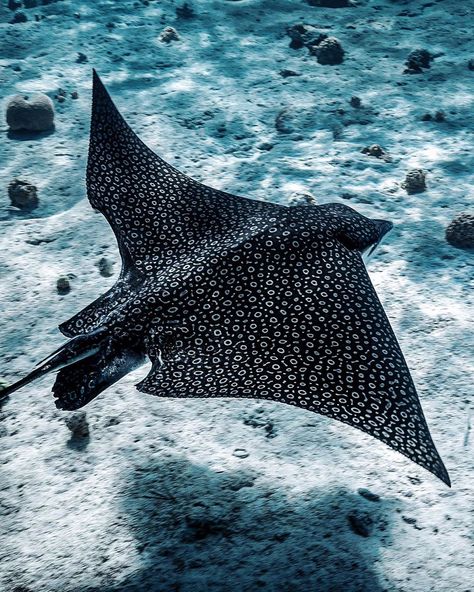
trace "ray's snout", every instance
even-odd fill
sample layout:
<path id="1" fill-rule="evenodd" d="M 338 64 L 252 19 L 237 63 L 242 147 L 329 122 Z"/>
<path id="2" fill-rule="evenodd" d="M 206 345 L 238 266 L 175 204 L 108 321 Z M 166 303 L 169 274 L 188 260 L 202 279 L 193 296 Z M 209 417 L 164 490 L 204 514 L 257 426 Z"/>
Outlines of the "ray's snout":
<path id="1" fill-rule="evenodd" d="M 379 234 L 379 241 L 393 228 L 393 224 L 390 221 L 374 219 L 373 221 L 376 226 L 377 226 Z"/>
<path id="2" fill-rule="evenodd" d="M 393 227 L 393 225 L 390 221 L 374 219 L 373 218 L 372 222 L 375 226 L 377 235 L 375 241 L 364 250 L 362 251 L 363 259 L 366 261 L 371 257 L 383 239 Z"/>

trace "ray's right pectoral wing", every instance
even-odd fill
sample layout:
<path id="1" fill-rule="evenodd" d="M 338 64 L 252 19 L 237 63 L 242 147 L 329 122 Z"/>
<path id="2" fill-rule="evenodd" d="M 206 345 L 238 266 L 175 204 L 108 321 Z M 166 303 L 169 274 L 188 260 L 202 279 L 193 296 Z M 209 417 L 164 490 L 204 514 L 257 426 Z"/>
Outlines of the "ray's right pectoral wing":
<path id="1" fill-rule="evenodd" d="M 366 432 L 430 471 L 449 485 L 448 474 L 432 440 L 414 384 L 399 345 L 360 256 L 334 243 L 324 249 L 325 260 L 318 259 L 318 253 L 308 251 L 308 266 L 292 266 L 293 277 L 282 273 L 283 290 L 275 293 L 273 307 L 269 308 L 263 295 L 250 307 L 246 296 L 229 295 L 227 309 L 217 301 L 213 303 L 212 312 L 203 316 L 183 334 L 169 332 L 167 345 L 160 349 L 160 339 L 155 341 L 155 353 L 148 349 L 153 365 L 151 372 L 138 386 L 139 390 L 159 396 L 184 397 L 241 397 L 266 399 L 286 403 L 336 419 Z M 284 299 L 278 303 L 275 298 L 277 293 Z M 320 276 L 311 273 L 324 269 Z M 291 252 L 285 251 L 285 256 L 291 257 Z M 218 319 L 213 325 L 212 316 Z"/>

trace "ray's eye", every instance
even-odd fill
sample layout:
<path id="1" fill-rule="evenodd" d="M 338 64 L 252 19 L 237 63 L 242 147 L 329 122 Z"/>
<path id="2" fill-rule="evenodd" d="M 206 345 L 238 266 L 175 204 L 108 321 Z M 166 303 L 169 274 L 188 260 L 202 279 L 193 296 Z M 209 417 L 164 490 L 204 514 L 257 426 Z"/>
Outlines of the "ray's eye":
<path id="1" fill-rule="evenodd" d="M 352 237 L 344 231 L 337 233 L 336 235 L 336 239 L 349 250 L 363 250 L 369 246 L 370 246 L 370 242 L 361 240 L 362 236 L 359 235 L 356 241 L 356 237 L 352 236 Z"/>

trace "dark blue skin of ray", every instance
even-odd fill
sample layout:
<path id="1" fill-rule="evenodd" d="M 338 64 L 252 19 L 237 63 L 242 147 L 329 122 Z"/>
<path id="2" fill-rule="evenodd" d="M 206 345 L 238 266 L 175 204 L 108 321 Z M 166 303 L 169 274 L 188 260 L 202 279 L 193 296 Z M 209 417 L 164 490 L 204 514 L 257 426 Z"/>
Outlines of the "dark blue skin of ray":
<path id="1" fill-rule="evenodd" d="M 43 374 L 59 370 L 53 389 L 57 407 L 66 410 L 80 409 L 108 387 L 149 358 L 153 362 L 149 375 L 137 385 L 139 390 L 159 396 L 196 397 L 220 396 L 271 399 L 332 417 L 372 435 L 438 476 L 449 485 L 449 478 L 431 438 L 411 377 L 396 339 L 362 263 L 362 254 L 373 250 L 392 226 L 390 222 L 368 219 L 343 204 L 290 207 L 250 200 L 205 187 L 175 170 L 148 149 L 127 126 L 94 71 L 93 107 L 87 181 L 90 204 L 104 214 L 114 231 L 122 258 L 122 271 L 114 287 L 59 328 L 71 339 L 30 374 L 1 393 L 5 396 Z"/>
<path id="2" fill-rule="evenodd" d="M 169 351 L 166 346 L 167 336 L 174 335 L 176 326 L 183 333 L 186 320 L 193 314 L 200 314 L 199 307 L 186 307 L 186 299 L 200 287 L 205 287 L 205 281 L 195 282 L 192 274 L 188 274 L 186 281 L 177 288 L 170 288 L 170 281 L 159 283 L 156 278 L 136 280 L 134 291 L 130 285 L 128 297 L 124 305 L 118 306 L 104 319 L 100 329 L 72 339 L 69 345 L 70 353 L 76 350 L 90 352 L 97 347 L 97 352 L 60 370 L 53 391 L 57 407 L 64 410 L 76 410 L 84 406 L 109 386 L 145 362 L 146 349 L 141 344 L 143 334 L 159 335 L 160 350 Z M 390 222 L 373 220 L 373 234 L 364 239 L 348 233 L 341 232 L 337 237 L 350 248 L 362 252 L 375 246 L 392 227 Z M 183 277 L 183 271 L 178 264 L 173 275 L 168 269 L 168 277 Z M 178 304 L 179 319 L 169 312 L 173 304 Z M 223 256 L 220 266 L 231 266 L 230 256 Z M 112 351 L 123 353 L 120 365 L 115 361 Z M 118 365 L 117 371 L 111 372 L 110 366 Z M 153 293 L 154 301 L 149 303 L 149 295 Z M 83 376 L 85 381 L 79 380 Z"/>

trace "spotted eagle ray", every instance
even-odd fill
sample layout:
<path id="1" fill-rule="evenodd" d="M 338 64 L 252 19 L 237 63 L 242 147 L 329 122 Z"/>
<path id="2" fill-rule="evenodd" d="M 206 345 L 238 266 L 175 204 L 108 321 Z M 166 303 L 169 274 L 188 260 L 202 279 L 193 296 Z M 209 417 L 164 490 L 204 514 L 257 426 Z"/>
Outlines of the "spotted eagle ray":
<path id="1" fill-rule="evenodd" d="M 391 327 L 367 273 L 362 255 L 374 249 L 392 226 L 391 222 L 367 218 L 342 203 L 291 207 L 244 198 L 205 186 L 181 173 L 152 152 L 127 125 L 94 70 L 91 128 L 87 173 L 87 193 L 92 207 L 104 214 L 116 237 L 122 260 L 121 274 L 111 289 L 58 328 L 70 340 L 43 361 L 30 374 L 2 392 L 3 397 L 50 371 L 58 371 L 53 391 L 57 408 L 76 411 L 149 358 L 152 364 L 149 374 L 137 386 L 139 391 L 162 397 L 228 397 L 266 399 L 282 402 L 337 419 L 372 435 L 451 485 L 449 477 L 431 437 L 410 373 Z"/>

